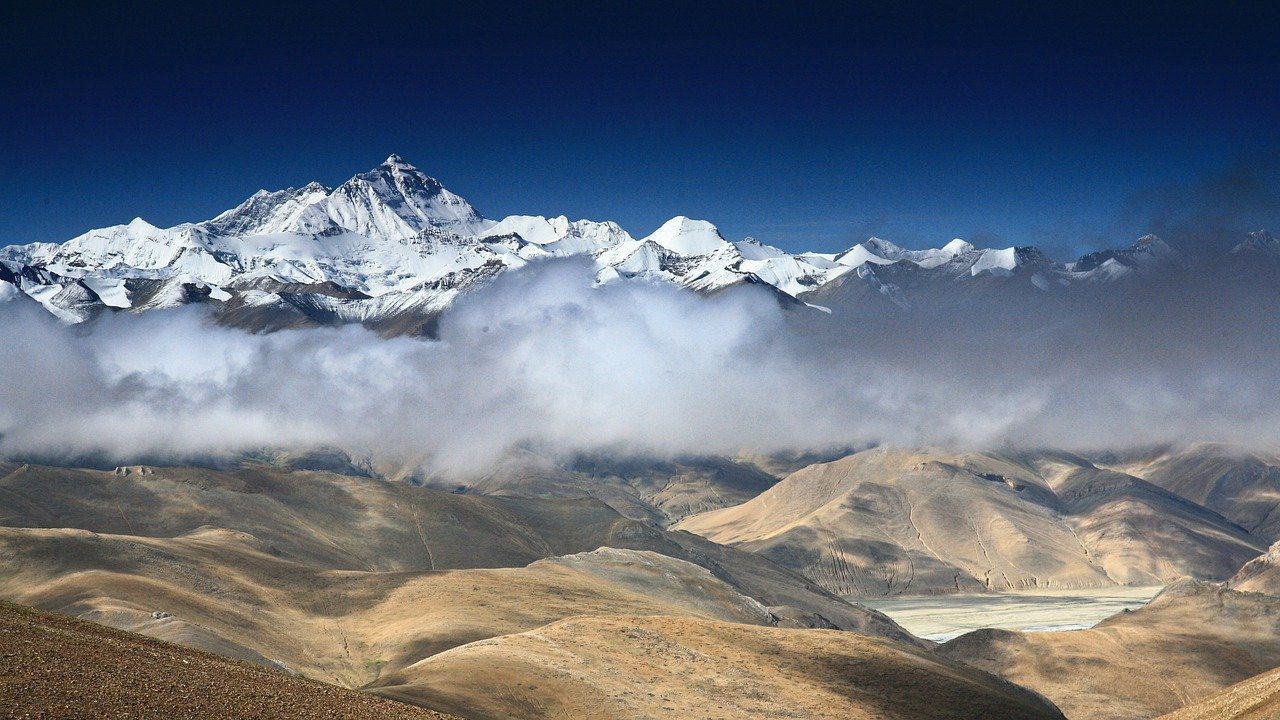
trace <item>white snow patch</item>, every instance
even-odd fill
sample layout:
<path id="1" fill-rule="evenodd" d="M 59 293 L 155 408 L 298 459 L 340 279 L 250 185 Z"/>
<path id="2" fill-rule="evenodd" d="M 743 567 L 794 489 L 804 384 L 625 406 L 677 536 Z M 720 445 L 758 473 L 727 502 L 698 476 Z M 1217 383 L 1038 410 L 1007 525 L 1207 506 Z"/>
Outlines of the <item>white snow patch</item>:
<path id="1" fill-rule="evenodd" d="M 970 268 L 970 275 L 975 276 L 985 271 L 994 274 L 1008 274 L 1017 268 L 1016 249 L 1012 247 L 1000 250 L 987 249 L 982 251 L 980 256 Z"/>
<path id="2" fill-rule="evenodd" d="M 106 306 L 124 309 L 130 308 L 132 304 L 125 287 L 125 281 L 121 279 L 115 279 L 86 276 L 83 281 L 102 301 Z"/>

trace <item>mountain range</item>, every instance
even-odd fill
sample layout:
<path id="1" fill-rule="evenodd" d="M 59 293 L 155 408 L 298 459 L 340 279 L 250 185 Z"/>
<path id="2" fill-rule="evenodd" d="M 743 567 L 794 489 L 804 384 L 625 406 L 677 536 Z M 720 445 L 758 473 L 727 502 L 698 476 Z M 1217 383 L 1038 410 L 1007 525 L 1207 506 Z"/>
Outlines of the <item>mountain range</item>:
<path id="1" fill-rule="evenodd" d="M 81 323 L 107 311 L 141 311 L 200 303 L 209 305 L 219 323 L 257 331 L 358 322 L 387 334 L 432 334 L 437 316 L 462 294 L 483 286 L 500 273 L 543 259 L 577 257 L 591 261 L 600 284 L 636 277 L 710 294 L 742 283 L 764 286 L 789 305 L 823 307 L 825 297 L 838 287 L 883 297 L 898 305 L 910 305 L 913 285 L 991 279 L 1046 292 L 1075 285 L 1113 282 L 1176 257 L 1174 250 L 1154 236 L 1143 237 L 1127 248 L 1090 253 L 1073 262 L 1059 263 L 1034 247 L 978 248 L 958 238 L 936 249 L 908 250 L 875 237 L 838 253 L 789 253 L 749 238 L 730 242 L 709 222 L 677 216 L 640 239 L 613 222 L 517 215 L 495 221 L 395 154 L 380 165 L 331 189 L 318 183 L 271 192 L 263 190 L 210 220 L 161 229 L 138 217 L 126 224 L 93 230 L 61 243 L 39 242 L 0 248 L 0 301 L 35 301 L 66 323 Z M 1258 231 L 1236 247 L 1232 255 L 1280 257 L 1280 240 Z"/>

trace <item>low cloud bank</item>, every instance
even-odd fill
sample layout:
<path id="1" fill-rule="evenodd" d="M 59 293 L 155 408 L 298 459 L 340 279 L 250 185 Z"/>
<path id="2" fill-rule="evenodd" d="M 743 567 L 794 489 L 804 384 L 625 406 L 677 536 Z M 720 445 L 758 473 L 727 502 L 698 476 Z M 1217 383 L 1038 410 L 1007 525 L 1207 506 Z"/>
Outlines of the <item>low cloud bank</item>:
<path id="1" fill-rule="evenodd" d="M 970 299 L 919 297 L 909 310 L 869 302 L 834 308 L 832 316 L 783 308 L 766 290 L 748 287 L 706 298 L 672 287 L 630 281 L 593 289 L 590 269 L 578 262 L 547 262 L 507 275 L 458 304 L 442 321 L 439 341 L 383 338 L 356 326 L 254 335 L 213 325 L 198 309 L 103 317 L 89 330 L 63 327 L 41 310 L 11 301 L 0 308 L 0 455 L 193 458 L 270 447 L 338 446 L 360 454 L 403 459 L 423 458 L 438 472 L 476 472 L 518 445 L 566 455 L 581 452 L 671 455 L 797 450 L 867 444 L 1113 448 L 1158 442 L 1219 440 L 1261 447 L 1280 447 L 1279 299 L 1272 279 L 1248 281 L 1187 269 L 1163 274 L 1159 282 L 1140 281 L 1061 292 Z"/>

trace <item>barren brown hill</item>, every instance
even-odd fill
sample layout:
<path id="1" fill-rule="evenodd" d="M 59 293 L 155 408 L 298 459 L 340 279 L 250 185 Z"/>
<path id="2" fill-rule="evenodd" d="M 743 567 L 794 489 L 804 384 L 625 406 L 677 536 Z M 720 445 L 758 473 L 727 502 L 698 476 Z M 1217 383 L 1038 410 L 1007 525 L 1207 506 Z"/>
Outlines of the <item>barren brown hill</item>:
<path id="1" fill-rule="evenodd" d="M 899 720 L 958 718 L 1063 718 L 1056 708 L 1042 698 L 985 673 L 888 640 L 832 631 L 779 629 L 688 618 L 616 617 L 574 617 L 533 631 L 470 644 L 432 657 L 381 679 L 372 692 L 465 714 L 478 720 L 519 717 L 593 720 L 791 718 L 857 720 L 880 718 Z"/>
<path id="2" fill-rule="evenodd" d="M 804 573 L 832 591 L 847 596 L 1021 589 L 1039 587 L 1094 587 L 1118 584 L 1163 584 L 1184 576 L 1224 579 L 1261 550 L 1259 542 L 1246 531 L 1212 511 L 1137 478 L 1094 466 L 1082 458 L 1062 453 L 1012 455 L 911 452 L 874 449 L 798 471 L 748 503 L 687 518 L 674 526 L 722 543 L 756 552 Z"/>
<path id="3" fill-rule="evenodd" d="M 623 517 L 599 500 L 507 498 L 460 495 L 368 478 L 307 471 L 287 472 L 259 466 L 226 473 L 200 468 L 143 467 L 123 468 L 116 472 L 21 465 L 0 479 L 0 526 L 80 529 L 97 533 L 147 538 L 178 538 L 210 528 L 248 535 L 259 552 L 315 570 L 389 572 L 524 566 L 536 560 L 612 547 L 653 551 L 705 567 L 740 592 L 793 618 L 807 618 L 817 625 L 911 637 L 882 615 L 840 600 L 805 577 L 750 552 L 724 547 L 688 533 L 668 532 Z"/>
<path id="4" fill-rule="evenodd" d="M 450 716 L 363 693 L 311 681 L 131 633 L 0 601 L 0 715 L 15 718 L 77 719 L 120 718 L 167 720 L 174 718 L 247 718 L 316 719 L 365 718 L 372 720 L 458 720 Z"/>
<path id="5" fill-rule="evenodd" d="M 354 688 L 375 679 L 384 669 L 404 666 L 436 652 L 479 639 L 528 630 L 580 612 L 688 615 L 759 624 L 792 624 L 698 566 L 651 552 L 611 549 L 539 561 L 525 568 L 387 573 L 319 571 L 284 560 L 256 548 L 251 537 L 211 529 L 175 539 L 139 538 L 63 530 L 0 529 L 0 555 L 6 569 L 0 588 L 4 597 L 233 657 L 287 669 Z"/>
<path id="6" fill-rule="evenodd" d="M 542 557 L 594 549 L 616 529 L 621 518 L 604 504 L 588 500 L 552 502 L 525 500 L 520 503 L 421 490 L 410 485 L 322 472 L 284 472 L 265 467 L 251 467 L 231 472 L 185 467 L 128 467 L 112 472 L 22 464 L 0 480 L 0 525 L 16 527 L 74 528 L 104 533 L 150 537 L 178 537 L 205 526 L 249 533 L 273 553 L 314 567 L 338 570 L 385 571 L 522 566 Z M 556 522 L 568 514 L 574 517 L 572 525 Z"/>
<path id="7" fill-rule="evenodd" d="M 1273 720 L 1280 717 L 1280 670 L 1274 670 L 1241 682 L 1174 712 L 1160 716 L 1159 720 Z"/>
<path id="8" fill-rule="evenodd" d="M 597 500 L 510 500 L 461 496 L 364 478 L 257 470 L 226 474 L 193 469 L 151 468 L 116 473 L 21 467 L 0 482 L 0 511 L 9 526 L 73 522 L 83 527 L 0 527 L 0 596 L 355 688 L 430 655 L 471 641 L 532 629 L 575 614 L 665 614 L 794 627 L 832 627 L 886 635 L 908 643 L 921 643 L 881 614 L 840 600 L 798 575 L 751 553 L 718 546 L 688 533 L 669 533 L 622 517 Z M 481 563 L 508 567 L 429 569 Z"/>
<path id="9" fill-rule="evenodd" d="M 1105 458 L 1109 464 L 1120 470 L 1139 477 L 1218 512 L 1251 532 L 1268 544 L 1280 540 L 1280 455 L 1258 452 L 1223 444 L 1201 443 L 1185 447 L 1159 448 L 1130 457 Z"/>
<path id="10" fill-rule="evenodd" d="M 1144 720 L 1197 701 L 1238 682 L 1280 665 L 1280 598 L 1232 591 L 1216 585 L 1187 580 L 1172 585 L 1141 609 L 1113 616 L 1091 629 L 1062 632 L 1027 633 L 1001 630 L 980 630 L 957 638 L 937 648 L 940 655 L 974 665 L 1045 695 L 1056 703 L 1068 717 L 1104 720 Z"/>

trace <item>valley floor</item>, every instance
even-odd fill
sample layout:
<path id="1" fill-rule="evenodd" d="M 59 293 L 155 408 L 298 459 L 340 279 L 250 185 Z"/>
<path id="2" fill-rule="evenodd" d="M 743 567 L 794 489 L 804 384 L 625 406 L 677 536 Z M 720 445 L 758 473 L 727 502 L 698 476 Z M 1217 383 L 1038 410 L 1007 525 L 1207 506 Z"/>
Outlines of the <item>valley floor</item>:
<path id="1" fill-rule="evenodd" d="M 1085 629 L 1118 612 L 1142 606 L 1161 590 L 1163 586 L 1141 586 L 1082 589 L 1040 590 L 989 594 L 854 598 L 849 600 L 880 610 L 915 635 L 940 643 L 981 628 L 993 628 L 1033 632 Z"/>

